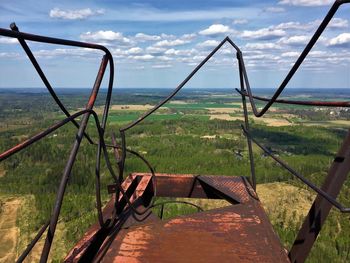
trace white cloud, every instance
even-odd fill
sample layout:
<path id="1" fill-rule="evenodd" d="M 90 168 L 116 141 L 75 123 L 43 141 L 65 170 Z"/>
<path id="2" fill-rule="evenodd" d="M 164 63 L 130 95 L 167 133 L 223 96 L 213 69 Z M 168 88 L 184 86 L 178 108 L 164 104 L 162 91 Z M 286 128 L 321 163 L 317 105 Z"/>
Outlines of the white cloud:
<path id="1" fill-rule="evenodd" d="M 286 22 L 279 24 L 274 28 L 278 29 L 287 30 L 292 29 L 301 30 L 305 30 L 309 29 L 309 26 L 305 25 L 306 24 L 302 24 L 299 22 Z"/>
<path id="2" fill-rule="evenodd" d="M 312 30 L 316 28 L 321 24 L 322 20 L 315 20 L 304 24 L 299 22 L 287 22 L 281 23 L 275 26 L 270 27 L 272 28 L 286 30 L 296 30 L 307 31 Z M 333 18 L 329 23 L 327 28 L 332 29 L 340 29 L 347 28 L 349 24 L 348 20 L 341 18 Z"/>
<path id="3" fill-rule="evenodd" d="M 169 49 L 164 52 L 165 55 L 174 56 L 192 56 L 198 53 L 198 51 L 194 49 L 177 50 L 172 48 L 173 49 Z"/>
<path id="4" fill-rule="evenodd" d="M 185 34 L 180 37 L 181 40 L 189 41 L 195 39 L 197 35 L 198 34 L 192 33 L 190 34 Z"/>
<path id="5" fill-rule="evenodd" d="M 264 53 L 262 54 L 253 55 L 245 56 L 245 58 L 250 62 L 255 61 L 253 60 L 259 61 L 263 60 L 264 62 L 262 63 L 267 63 L 271 61 L 275 61 L 279 59 L 281 57 L 271 54 Z"/>
<path id="6" fill-rule="evenodd" d="M 36 51 L 33 52 L 34 55 L 39 58 L 44 58 L 49 59 L 57 57 L 61 57 L 59 58 L 66 57 L 70 58 L 73 57 L 79 57 L 79 58 L 83 57 L 87 58 L 89 55 L 98 53 L 98 51 L 90 49 L 84 48 L 58 48 L 56 49 L 44 49 Z"/>
<path id="7" fill-rule="evenodd" d="M 165 50 L 166 52 L 166 48 L 162 47 L 158 47 L 150 46 L 146 48 L 146 52 L 153 54 L 160 54 L 164 52 Z"/>
<path id="8" fill-rule="evenodd" d="M 131 45 L 132 41 L 128 38 L 124 37 L 122 33 L 118 32 L 110 31 L 111 30 L 106 31 L 100 30 L 101 31 L 93 32 L 87 32 L 80 35 L 80 38 L 85 41 L 103 42 L 107 41 L 108 42 L 115 42 L 115 44 L 124 45 Z"/>
<path id="9" fill-rule="evenodd" d="M 284 11 L 286 10 L 282 7 L 268 7 L 264 9 L 265 12 L 278 13 L 286 12 Z"/>
<path id="10" fill-rule="evenodd" d="M 165 65 L 159 64 L 160 65 L 156 64 L 158 65 L 152 65 L 152 68 L 159 69 L 167 68 L 171 68 L 172 66 L 173 65 L 167 64 L 163 64 Z"/>
<path id="11" fill-rule="evenodd" d="M 295 46 L 304 45 L 308 43 L 310 39 L 310 36 L 300 35 L 295 35 L 297 36 L 285 37 L 281 38 L 278 42 L 278 43 L 288 45 Z"/>
<path id="12" fill-rule="evenodd" d="M 174 39 L 176 40 L 163 40 L 158 42 L 153 45 L 156 47 L 169 47 L 183 45 L 188 43 L 191 41 L 179 39 Z"/>
<path id="13" fill-rule="evenodd" d="M 140 41 L 157 41 L 161 40 L 161 37 L 157 35 L 150 35 L 142 33 L 137 33 L 135 36 L 136 39 Z"/>
<path id="14" fill-rule="evenodd" d="M 131 47 L 133 48 L 125 49 L 115 48 L 110 49 L 111 52 L 113 56 L 115 56 L 117 58 L 124 58 L 128 56 L 132 56 L 141 54 L 143 51 L 143 49 L 139 47 Z"/>
<path id="15" fill-rule="evenodd" d="M 207 40 L 201 43 L 198 43 L 197 46 L 201 48 L 210 48 L 218 46 L 220 42 L 215 40 Z"/>
<path id="16" fill-rule="evenodd" d="M 146 55 L 135 56 L 131 56 L 128 58 L 131 58 L 135 60 L 144 61 L 149 61 L 153 59 L 154 57 L 155 56 L 148 54 L 144 54 Z"/>
<path id="17" fill-rule="evenodd" d="M 284 57 L 297 57 L 301 54 L 299 52 L 292 51 L 283 53 L 282 54 L 281 56 Z"/>
<path id="18" fill-rule="evenodd" d="M 62 10 L 58 8 L 55 8 L 51 10 L 50 9 L 49 16 L 52 18 L 64 19 L 69 20 L 85 19 L 89 17 L 99 15 L 104 14 L 104 10 L 102 9 L 101 9 L 94 11 L 93 10 L 89 8 L 74 10 Z"/>
<path id="19" fill-rule="evenodd" d="M 328 25 L 328 28 L 337 29 L 347 28 L 349 24 L 348 20 L 340 18 L 333 18 Z M 316 23 L 318 25 L 323 21 L 319 20 L 315 20 L 314 23 Z"/>
<path id="20" fill-rule="evenodd" d="M 176 36 L 171 34 L 170 35 L 168 34 L 162 33 L 161 36 L 162 39 L 168 39 L 168 40 L 172 39 L 176 39 Z"/>
<path id="21" fill-rule="evenodd" d="M 235 25 L 247 24 L 248 22 L 248 20 L 246 19 L 236 19 L 231 22 Z"/>
<path id="22" fill-rule="evenodd" d="M 20 56 L 20 54 L 19 53 L 11 52 L 0 52 L 0 58 L 11 58 L 9 59 L 19 58 Z"/>
<path id="23" fill-rule="evenodd" d="M 226 26 L 222 24 L 214 24 L 210 26 L 210 27 L 199 32 L 200 35 L 211 36 L 216 36 L 222 34 L 226 34 L 232 32 L 232 28 L 231 30 L 229 26 Z"/>
<path id="24" fill-rule="evenodd" d="M 119 48 L 115 48 L 117 49 L 110 49 L 111 52 L 114 57 L 117 58 L 125 57 L 126 53 L 126 51 Z"/>
<path id="25" fill-rule="evenodd" d="M 164 61 L 171 61 L 174 59 L 167 56 L 159 56 L 158 55 L 157 60 Z"/>
<path id="26" fill-rule="evenodd" d="M 285 31 L 281 29 L 278 29 L 271 27 L 267 28 L 263 28 L 255 31 L 250 31 L 246 30 L 241 33 L 241 37 L 244 38 L 248 39 L 252 39 L 269 40 L 278 38 L 286 35 L 286 33 Z"/>
<path id="27" fill-rule="evenodd" d="M 245 45 L 246 48 L 251 49 L 257 50 L 274 49 L 280 49 L 282 48 L 278 45 L 274 43 L 249 43 Z"/>
<path id="28" fill-rule="evenodd" d="M 129 49 L 126 51 L 126 53 L 131 55 L 135 54 L 139 54 L 142 53 L 143 49 L 142 51 L 142 48 L 138 47 L 134 47 Z"/>
<path id="29" fill-rule="evenodd" d="M 308 56 L 316 58 L 325 58 L 332 54 L 330 54 L 327 52 L 326 51 L 314 50 L 315 51 L 310 51 L 308 55 Z"/>
<path id="30" fill-rule="evenodd" d="M 348 27 L 349 23 L 348 24 L 348 20 L 340 18 L 334 18 L 330 21 L 329 25 L 330 27 L 335 28 L 343 28 Z"/>
<path id="31" fill-rule="evenodd" d="M 4 37 L 0 37 L 0 43 L 3 44 L 14 44 L 18 43 L 18 40 L 15 38 Z"/>
<path id="32" fill-rule="evenodd" d="M 121 7 L 112 9 L 108 9 L 108 13 L 105 14 L 104 18 L 115 21 L 170 21 L 174 22 L 185 21 L 219 21 L 223 19 L 241 17 L 253 17 L 257 15 L 261 10 L 257 7 L 252 6 L 236 7 L 213 8 L 207 9 L 185 10 L 176 11 L 171 9 L 167 10 L 146 6 L 148 5 L 141 4 L 137 5 L 131 5 L 128 7 Z"/>
<path id="33" fill-rule="evenodd" d="M 282 0 L 277 3 L 284 5 L 301 6 L 321 6 L 330 5 L 335 2 L 333 1 L 335 0 Z"/>
<path id="34" fill-rule="evenodd" d="M 331 39 L 329 41 L 327 45 L 333 47 L 350 47 L 350 33 L 343 33 L 339 35 L 338 36 Z"/>

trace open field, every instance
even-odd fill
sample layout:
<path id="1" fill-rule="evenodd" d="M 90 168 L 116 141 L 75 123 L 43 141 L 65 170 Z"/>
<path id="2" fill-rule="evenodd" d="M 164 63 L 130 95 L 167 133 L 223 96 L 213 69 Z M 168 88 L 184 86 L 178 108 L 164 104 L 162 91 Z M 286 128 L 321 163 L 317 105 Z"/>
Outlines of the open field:
<path id="1" fill-rule="evenodd" d="M 299 187 L 286 183 L 280 182 L 282 183 L 275 183 L 261 184 L 257 185 L 257 191 L 259 198 L 263 205 L 270 219 L 273 224 L 282 224 L 286 227 L 290 226 L 291 222 L 295 221 L 295 220 L 299 221 L 304 218 L 307 214 L 316 195 L 309 191 Z M 281 218 L 284 216 L 286 218 Z"/>
<path id="2" fill-rule="evenodd" d="M 216 120 L 214 119 L 221 120 L 232 121 L 239 120 L 243 121 L 244 119 L 244 117 L 235 117 L 228 114 L 211 114 L 210 116 L 210 120 Z"/>
<path id="3" fill-rule="evenodd" d="M 145 111 L 153 108 L 154 106 L 155 105 L 151 105 L 145 104 L 147 105 L 113 105 L 111 106 L 111 110 L 120 111 L 120 110 L 123 111 L 123 110 L 128 111 Z"/>
<path id="4" fill-rule="evenodd" d="M 22 200 L 18 198 L 0 196 L 0 245 L 0 262 L 6 263 L 9 262 L 14 262 L 17 257 L 17 248 L 20 232 L 20 231 L 16 223 L 18 215 L 18 211 L 22 203 Z"/>
<path id="5" fill-rule="evenodd" d="M 255 121 L 258 122 L 265 124 L 265 125 L 274 127 L 287 126 L 293 125 L 293 123 L 292 123 L 286 119 L 278 118 L 273 118 L 264 117 L 260 118 L 254 118 Z"/>
<path id="6" fill-rule="evenodd" d="M 327 121 L 302 121 L 298 123 L 303 125 L 310 126 L 316 126 L 331 127 L 335 127 L 339 126 L 343 127 L 345 126 L 349 127 L 350 125 L 350 121 L 346 120 L 331 120 Z"/>

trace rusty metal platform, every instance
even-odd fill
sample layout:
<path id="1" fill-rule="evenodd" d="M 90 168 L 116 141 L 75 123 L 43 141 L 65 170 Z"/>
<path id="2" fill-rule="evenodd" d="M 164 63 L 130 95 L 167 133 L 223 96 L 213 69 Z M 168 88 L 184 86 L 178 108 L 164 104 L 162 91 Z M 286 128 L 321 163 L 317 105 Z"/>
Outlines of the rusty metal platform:
<path id="1" fill-rule="evenodd" d="M 227 207 L 199 213 L 187 216 L 181 216 L 165 221 L 148 223 L 122 230 L 115 239 L 101 262 L 224 262 L 289 262 L 286 251 L 282 247 L 258 201 L 252 201 L 243 205 L 232 205 Z"/>
<path id="2" fill-rule="evenodd" d="M 281 244 L 266 215 L 255 192 L 244 177 L 163 174 L 152 175 L 147 173 L 133 173 L 125 180 L 122 187 L 139 212 L 144 210 L 152 196 L 162 196 L 219 199 L 226 199 L 230 204 L 229 206 L 173 218 L 163 221 L 151 212 L 146 218 L 133 214 L 128 208 L 128 204 L 124 204 L 123 211 L 120 216 L 125 218 L 122 222 L 118 222 L 110 228 L 102 229 L 96 223 L 70 252 L 64 262 L 82 262 L 89 261 L 112 262 L 289 262 L 288 253 Z M 112 199 L 105 208 L 103 213 L 106 219 L 112 211 L 114 200 Z M 108 187 L 113 193 L 114 186 Z"/>

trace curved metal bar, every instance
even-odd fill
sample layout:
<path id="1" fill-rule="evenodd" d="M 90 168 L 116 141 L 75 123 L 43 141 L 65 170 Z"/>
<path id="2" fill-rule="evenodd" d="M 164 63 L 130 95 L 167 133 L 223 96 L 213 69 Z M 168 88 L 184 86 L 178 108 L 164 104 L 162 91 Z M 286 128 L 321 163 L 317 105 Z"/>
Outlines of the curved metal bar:
<path id="1" fill-rule="evenodd" d="M 154 204 L 152 207 L 152 208 L 163 205 L 173 203 L 177 203 L 189 205 L 194 207 L 198 209 L 198 211 L 205 211 L 201 207 L 193 203 L 185 201 L 175 200 L 169 200 L 171 201 L 166 201 Z"/>
<path id="2" fill-rule="evenodd" d="M 105 53 L 108 57 L 112 57 L 112 56 L 109 50 L 105 47 L 101 45 L 83 42 L 70 40 L 63 39 L 50 37 L 38 35 L 21 32 L 18 32 L 2 28 L 0 28 L 0 35 L 8 37 L 16 38 L 20 38 L 36 42 L 54 44 L 79 47 L 104 51 Z"/>
<path id="3" fill-rule="evenodd" d="M 245 128 L 242 124 L 241 127 L 245 135 L 247 136 L 268 155 L 278 163 L 290 173 L 295 176 L 312 189 L 319 194 L 339 210 L 340 212 L 345 213 L 350 213 L 350 208 L 346 208 L 327 193 L 315 185 L 303 176 L 281 160 L 281 159 L 276 156 L 264 146 L 257 141 Z"/>
<path id="4" fill-rule="evenodd" d="M 196 67 L 186 78 L 183 82 L 180 83 L 174 91 L 163 100 L 154 107 L 142 115 L 134 121 L 121 128 L 120 131 L 125 131 L 131 128 L 142 121 L 162 106 L 176 95 L 183 87 L 196 73 L 227 41 L 237 52 L 237 59 L 240 64 L 248 94 L 244 96 L 248 96 L 255 116 L 260 118 L 266 112 L 277 99 L 287 85 L 290 80 L 294 75 L 327 26 L 330 21 L 338 9 L 341 4 L 350 3 L 350 0 L 337 0 L 332 6 L 324 19 L 301 54 L 291 69 L 274 94 L 271 99 L 266 99 L 268 102 L 260 112 L 257 109 L 252 92 L 250 86 L 244 62 L 242 53 L 238 46 L 228 37 L 227 37 L 198 65 Z M 350 107 L 349 103 L 343 102 L 346 107 Z M 330 102 L 317 102 L 320 104 L 327 104 Z"/>
<path id="5" fill-rule="evenodd" d="M 18 148 L 17 152 L 27 147 L 31 144 L 37 141 L 38 141 L 46 136 L 51 133 L 68 123 L 72 121 L 71 120 L 80 116 L 87 113 L 91 113 L 95 112 L 92 110 L 87 109 L 80 111 L 61 121 L 55 124 L 46 130 L 37 134 L 29 139 L 28 140 L 30 143 L 25 144 Z M 50 224 L 50 219 L 40 230 L 36 236 L 28 246 L 26 249 L 18 259 L 17 262 L 22 262 L 30 252 L 42 235 Z"/>
<path id="6" fill-rule="evenodd" d="M 150 171 L 152 175 L 152 180 L 153 186 L 154 196 L 157 196 L 156 178 L 154 169 L 147 159 L 139 153 L 133 150 L 126 148 L 126 152 L 128 152 L 134 155 L 138 158 L 142 160 L 146 165 Z M 110 145 L 106 144 L 106 147 L 110 147 L 119 149 L 123 149 L 122 148 L 121 146 L 116 144 L 114 145 Z M 154 201 L 151 203 L 154 204 Z"/>
<path id="7" fill-rule="evenodd" d="M 45 75 L 36 59 L 25 41 L 23 38 L 17 38 L 20 44 L 26 53 L 28 57 L 32 63 L 38 74 L 45 85 L 50 94 L 56 103 L 62 111 L 66 116 L 66 117 L 70 117 L 70 114 L 58 97 Z M 10 27 L 11 27 L 12 31 L 19 32 L 19 30 L 15 23 L 11 23 Z M 85 137 L 89 142 L 91 144 L 93 143 L 92 139 L 84 132 Z M 73 118 L 72 122 L 79 130 L 79 124 Z"/>
<path id="8" fill-rule="evenodd" d="M 113 59 L 108 49 L 103 46 L 81 42 L 35 35 L 0 28 L 0 35 L 14 38 L 21 39 L 21 44 L 25 43 L 24 40 L 28 40 L 37 42 L 81 47 L 100 50 L 105 52 L 105 56 L 104 59 L 109 61 L 110 67 L 110 75 L 108 89 L 104 111 L 102 125 L 103 132 L 104 131 L 106 124 L 110 103 L 112 91 L 114 75 L 114 68 Z M 74 118 L 80 115 L 89 112 L 87 111 L 82 111 L 70 116 L 64 120 L 60 123 L 39 134 L 33 138 L 22 143 L 5 152 L 0 155 L 0 160 L 3 160 L 13 154 L 25 148 L 36 141 L 44 137 L 48 134 L 70 121 L 74 121 Z M 46 246 L 47 242 L 46 241 L 45 247 L 43 250 L 41 261 L 46 261 L 47 259 L 48 252 L 51 248 Z M 95 181 L 97 181 L 96 188 L 98 189 L 96 194 L 97 198 L 97 204 L 100 199 L 99 184 L 99 178 Z M 88 105 L 92 104 L 95 100 L 97 93 L 94 96 L 90 98 Z M 62 103 L 61 106 L 59 100 L 55 100 L 58 105 L 64 108 Z M 96 172 L 99 176 L 99 164 L 95 166 L 97 166 Z M 52 89 L 51 95 L 52 95 L 58 99 L 56 95 Z M 43 81 L 46 78 L 44 74 L 38 74 L 44 77 Z M 42 72 L 40 68 L 36 67 L 37 70 Z M 15 23 L 11 26 L 15 29 Z M 47 86 L 51 87 L 47 80 Z M 48 239 L 45 241 L 51 240 L 52 236 Z M 32 63 L 35 59 L 33 55 Z M 100 154 L 98 154 L 98 159 L 100 159 Z M 91 140 L 88 142 L 93 143 L 93 141 Z M 101 205 L 96 205 L 101 208 Z M 98 149 L 100 151 L 100 145 Z M 67 112 L 64 113 L 67 115 Z M 85 136 L 85 130 L 84 133 Z"/>
<path id="9" fill-rule="evenodd" d="M 265 113 L 272 105 L 277 99 L 289 82 L 299 68 L 302 63 L 319 38 L 338 9 L 342 4 L 350 3 L 350 0 L 336 0 L 330 9 L 320 25 L 303 51 L 285 78 L 282 82 L 279 87 L 271 98 L 261 111 L 258 111 L 252 94 L 248 78 L 243 59 L 242 53 L 238 48 L 234 47 L 237 51 L 238 60 L 242 67 L 243 74 L 249 98 L 253 113 L 257 117 L 262 117 Z M 229 38 L 228 40 L 232 46 L 234 44 Z"/>
<path id="10" fill-rule="evenodd" d="M 46 221 L 48 222 L 44 225 L 42 227 L 39 231 L 35 237 L 27 247 L 16 261 L 18 263 L 20 263 L 24 261 L 24 260 L 28 255 L 34 247 L 45 231 L 49 225 L 50 223 L 50 221 Z"/>
<path id="11" fill-rule="evenodd" d="M 292 100 L 276 99 L 274 103 L 287 104 L 295 105 L 310 106 L 329 107 L 350 107 L 350 102 L 348 101 L 302 101 Z M 253 95 L 252 97 L 257 100 L 269 102 L 271 99 L 263 97 Z M 250 96 L 245 92 L 243 92 L 238 89 L 236 89 L 237 92 L 243 96 L 248 97 Z"/>
<path id="12" fill-rule="evenodd" d="M 83 42 L 54 38 L 43 36 L 19 32 L 17 27 L 14 22 L 11 25 L 12 31 L 10 30 L 0 28 L 0 35 L 8 37 L 17 38 L 27 54 L 33 64 L 33 65 L 55 101 L 68 118 L 70 115 L 61 102 L 51 86 L 32 53 L 29 48 L 25 42 L 27 40 L 44 43 L 64 45 L 94 49 L 104 51 L 109 61 L 110 69 L 108 89 L 102 121 L 102 128 L 104 131 L 106 124 L 111 99 L 114 77 L 114 67 L 113 58 L 111 54 L 107 48 L 101 45 L 92 44 Z M 98 212 L 99 215 L 102 214 L 100 190 L 99 174 L 100 168 L 100 158 L 101 148 L 102 147 L 98 146 L 96 165 L 96 200 Z M 88 140 L 91 145 L 93 142 L 91 138 L 84 132 L 84 135 Z M 79 128 L 79 123 L 78 125 L 74 118 L 71 120 L 76 127 Z"/>
<path id="13" fill-rule="evenodd" d="M 83 115 L 78 132 L 77 132 L 75 141 L 71 150 L 60 181 L 59 187 L 57 192 L 55 204 L 53 209 L 47 234 L 41 256 L 40 261 L 42 263 L 46 262 L 48 258 L 57 224 L 65 192 L 71 173 L 74 164 L 79 150 L 81 142 L 83 138 L 83 133 L 86 129 L 90 115 L 90 112 Z M 101 84 L 108 61 L 108 56 L 105 55 L 102 60 L 88 101 L 86 108 L 88 110 L 92 110 Z"/>
<path id="14" fill-rule="evenodd" d="M 103 153 L 107 168 L 109 171 L 115 182 L 116 186 L 119 190 L 130 208 L 131 208 L 134 213 L 138 215 L 142 215 L 150 209 L 150 207 L 147 208 L 143 211 L 139 212 L 133 205 L 119 182 L 118 178 L 115 173 L 112 166 L 108 156 L 107 148 L 103 137 L 103 132 L 98 121 L 98 117 L 96 113 L 93 111 L 91 113 L 94 117 L 96 126 L 98 130 L 100 143 Z"/>
<path id="15" fill-rule="evenodd" d="M 350 3 L 350 0 L 337 0 L 332 6 L 324 19 L 301 54 L 291 69 L 274 94 L 271 99 L 267 99 L 267 103 L 260 112 L 257 109 L 250 86 L 246 70 L 242 53 L 238 46 L 228 37 L 227 37 L 197 66 L 175 90 L 163 100 L 154 107 L 142 115 L 134 121 L 121 128 L 120 132 L 122 140 L 122 171 L 123 173 L 126 154 L 126 150 L 125 131 L 133 127 L 142 121 L 162 106 L 176 95 L 183 87 L 197 72 L 227 41 L 237 52 L 237 57 L 239 65 L 240 76 L 247 89 L 247 95 L 243 94 L 244 85 L 242 86 L 242 90 L 238 92 L 243 96 L 248 96 L 254 115 L 260 117 L 264 115 L 274 102 L 275 103 L 282 92 L 296 72 L 325 29 L 341 4 Z M 350 104 L 346 102 L 338 102 L 334 103 L 326 102 L 317 102 L 320 105 L 343 105 L 347 106 Z M 255 182 L 253 182 L 253 186 L 255 189 Z M 254 181 L 256 179 L 252 176 Z M 289 104 L 293 104 L 290 101 Z M 294 102 L 295 104 L 299 102 Z M 311 102 L 315 104 L 316 102 Z M 304 102 L 302 103 L 309 104 Z"/>
<path id="16" fill-rule="evenodd" d="M 121 132 L 124 132 L 133 127 L 142 121 L 162 106 L 174 97 L 185 85 L 197 72 L 220 48 L 224 45 L 228 38 L 227 36 L 199 65 L 185 78 L 185 80 L 180 83 L 173 92 L 160 102 L 154 107 L 142 115 L 136 120 L 125 126 L 120 129 Z"/>
<path id="17" fill-rule="evenodd" d="M 99 141 L 98 143 L 98 147 L 96 156 L 95 177 L 95 182 L 96 206 L 98 214 L 98 219 L 101 227 L 106 223 L 103 221 L 102 208 L 101 194 L 100 187 L 100 177 L 101 155 L 101 146 Z M 104 133 L 107 121 L 108 114 L 111 100 L 113 86 L 114 78 L 114 66 L 113 59 L 112 55 L 109 59 L 109 68 L 110 72 L 109 77 L 108 91 L 107 92 L 104 110 L 102 118 L 102 128 L 101 126 L 103 133 Z"/>
<path id="18" fill-rule="evenodd" d="M 44 131 L 41 132 L 35 135 L 21 143 L 15 146 L 0 154 L 0 161 L 2 161 L 8 158 L 14 154 L 24 149 L 34 143 L 40 140 L 67 123 L 72 121 L 72 119 L 74 119 L 86 113 L 90 112 L 91 111 L 86 109 L 81 111 L 80 111 L 73 114 L 69 117 L 55 124 Z"/>

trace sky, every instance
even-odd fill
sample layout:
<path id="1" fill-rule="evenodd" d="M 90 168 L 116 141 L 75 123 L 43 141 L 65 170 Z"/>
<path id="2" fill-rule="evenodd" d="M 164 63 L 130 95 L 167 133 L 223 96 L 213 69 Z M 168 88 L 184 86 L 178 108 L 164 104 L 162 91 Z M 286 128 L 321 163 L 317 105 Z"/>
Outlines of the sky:
<path id="1" fill-rule="evenodd" d="M 333 3 L 331 0 L 270 0 L 266 1 L 234 0 L 182 0 L 172 1 L 168 0 L 140 1 L 127 0 L 47 1 L 22 0 L 10 1 L 0 0 L 0 27 L 8 29 L 11 22 L 16 22 L 20 31 L 35 34 L 101 44 L 106 46 L 113 54 L 115 66 L 115 87 L 128 88 L 174 88 L 228 35 L 242 50 L 250 82 L 252 88 L 277 88 L 313 34 Z M 320 39 L 288 86 L 292 88 L 350 88 L 350 57 L 349 4 L 341 7 Z M 90 88 L 93 84 L 103 53 L 71 47 L 27 42 L 53 87 L 79 87 Z M 17 40 L 0 36 L 0 88 L 25 87 L 44 87 Z M 237 88 L 239 83 L 235 51 L 226 44 L 187 85 L 193 88 Z M 103 87 L 108 83 L 104 80 Z"/>

